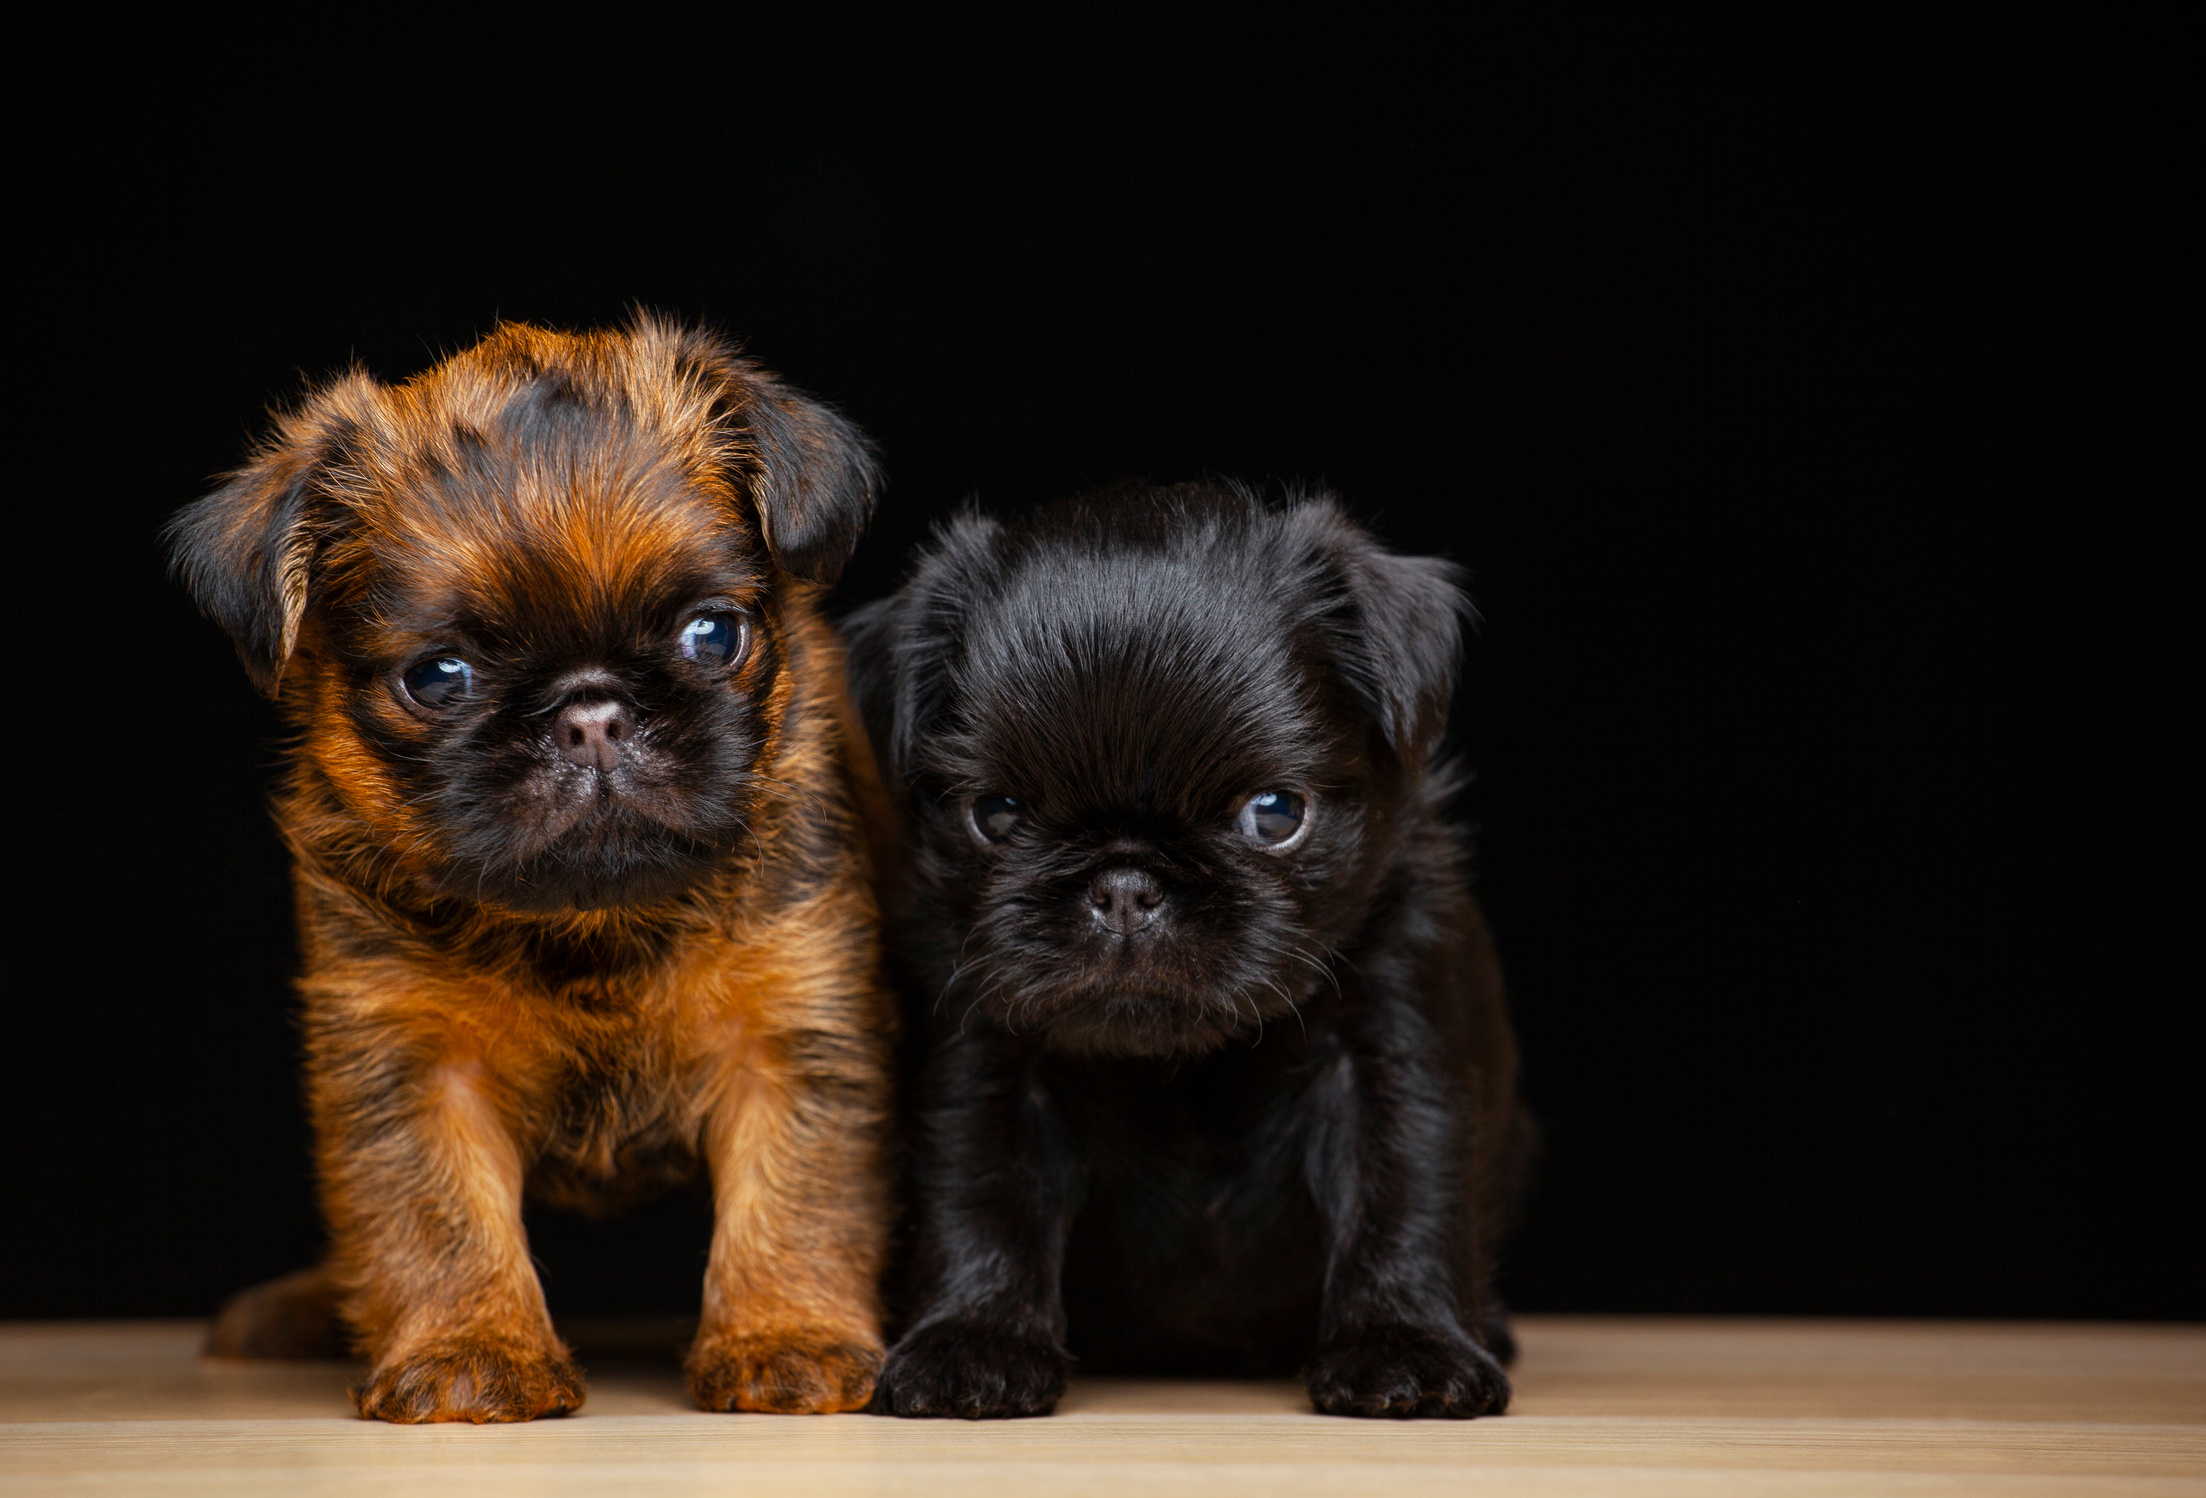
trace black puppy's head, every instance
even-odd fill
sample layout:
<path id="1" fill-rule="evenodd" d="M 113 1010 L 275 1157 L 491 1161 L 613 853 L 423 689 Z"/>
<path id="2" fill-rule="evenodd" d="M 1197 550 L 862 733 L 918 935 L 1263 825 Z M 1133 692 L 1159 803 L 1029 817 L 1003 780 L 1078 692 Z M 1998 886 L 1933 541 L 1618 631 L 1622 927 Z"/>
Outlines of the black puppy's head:
<path id="1" fill-rule="evenodd" d="M 319 387 L 226 486 L 184 511 L 171 528 L 178 568 L 205 609 L 230 631 L 247 668 L 298 727 L 300 774 L 335 810 L 287 813 L 291 840 L 356 879 L 541 914 L 639 907 L 682 893 L 741 841 L 760 790 L 759 763 L 791 699 L 789 611 L 840 569 L 871 506 L 875 472 L 857 431 L 707 336 L 642 316 L 625 331 L 570 335 L 513 324 L 396 388 L 357 373 Z"/>
<path id="2" fill-rule="evenodd" d="M 944 531 L 900 593 L 850 620 L 852 677 L 880 757 L 915 823 L 905 946 L 940 1005 L 971 1009 L 1067 1052 L 1156 1056 L 1201 1051 L 1291 1013 L 1379 895 L 1411 803 L 1438 793 L 1430 763 L 1448 711 L 1466 602 L 1447 563 L 1386 553 L 1326 496 L 1269 507 L 1237 487 L 1127 487 L 1045 508 L 1015 526 L 968 515 Z"/>

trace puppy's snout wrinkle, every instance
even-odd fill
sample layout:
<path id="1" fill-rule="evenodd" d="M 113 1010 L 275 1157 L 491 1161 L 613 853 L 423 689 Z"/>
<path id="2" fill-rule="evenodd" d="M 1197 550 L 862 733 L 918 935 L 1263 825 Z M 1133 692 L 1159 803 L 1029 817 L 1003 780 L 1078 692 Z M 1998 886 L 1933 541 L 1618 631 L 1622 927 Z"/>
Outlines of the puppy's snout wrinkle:
<path id="1" fill-rule="evenodd" d="M 1147 929 L 1158 917 L 1164 904 L 1164 892 L 1154 877 L 1139 869 L 1119 867 L 1106 870 L 1097 876 L 1089 888 L 1089 899 L 1096 919 L 1115 935 L 1126 936 Z"/>
<path id="2" fill-rule="evenodd" d="M 599 700 L 566 705 L 559 713 L 553 725 L 554 744 L 562 758 L 579 766 L 609 773 L 616 767 L 634 733 L 634 717 L 627 707 L 615 701 Z"/>

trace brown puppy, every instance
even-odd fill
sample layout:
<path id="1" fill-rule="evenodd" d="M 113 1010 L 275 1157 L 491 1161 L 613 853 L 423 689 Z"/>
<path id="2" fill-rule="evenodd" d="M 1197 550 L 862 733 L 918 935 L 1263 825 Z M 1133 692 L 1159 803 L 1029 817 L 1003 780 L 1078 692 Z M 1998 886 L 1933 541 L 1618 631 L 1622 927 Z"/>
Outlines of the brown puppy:
<path id="1" fill-rule="evenodd" d="M 582 1405 L 583 1379 L 552 1327 L 521 1226 L 523 1189 L 555 1203 L 600 1208 L 709 1172 L 717 1217 L 688 1382 L 709 1410 L 838 1411 L 865 1404 L 882 1354 L 875 1290 L 886 1220 L 879 1157 L 891 1012 L 880 988 L 864 838 L 879 788 L 847 709 L 838 644 L 816 608 L 870 512 L 877 474 L 857 430 L 709 337 L 645 317 L 623 332 L 571 336 L 515 325 L 395 388 L 356 372 L 321 386 L 222 489 L 186 509 L 171 527 L 178 570 L 295 729 L 275 816 L 295 859 L 310 1104 L 332 1252 L 327 1266 L 245 1293 L 224 1310 L 208 1350 L 229 1355 L 311 1355 L 329 1344 L 334 1310 L 374 1364 L 356 1398 L 362 1415 L 398 1421 L 526 1419 Z"/>

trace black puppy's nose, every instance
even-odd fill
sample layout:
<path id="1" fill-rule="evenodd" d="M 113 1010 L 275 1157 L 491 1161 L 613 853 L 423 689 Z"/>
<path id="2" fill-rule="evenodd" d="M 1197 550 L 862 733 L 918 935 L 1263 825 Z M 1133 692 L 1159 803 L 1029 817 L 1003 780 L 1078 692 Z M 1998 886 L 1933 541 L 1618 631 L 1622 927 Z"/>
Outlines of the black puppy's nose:
<path id="1" fill-rule="evenodd" d="M 559 755 L 577 765 L 609 773 L 619 763 L 625 744 L 633 736 L 634 720 L 628 708 L 616 701 L 598 700 L 567 705 L 558 714 L 552 731 Z"/>
<path id="2" fill-rule="evenodd" d="M 1106 870 L 1095 878 L 1090 888 L 1089 898 L 1097 920 L 1116 935 L 1128 935 L 1143 930 L 1155 920 L 1164 901 L 1163 890 L 1152 876 L 1138 869 L 1120 867 Z"/>

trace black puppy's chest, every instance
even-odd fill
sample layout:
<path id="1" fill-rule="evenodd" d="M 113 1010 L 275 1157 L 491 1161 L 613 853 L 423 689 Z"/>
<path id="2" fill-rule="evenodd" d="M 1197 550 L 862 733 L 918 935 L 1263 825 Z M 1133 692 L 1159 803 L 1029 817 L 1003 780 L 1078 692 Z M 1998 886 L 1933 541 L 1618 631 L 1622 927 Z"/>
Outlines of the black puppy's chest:
<path id="1" fill-rule="evenodd" d="M 1304 1175 L 1312 1056 L 1300 1036 L 1284 1044 L 1276 1029 L 1259 1048 L 1238 1047 L 1189 1063 L 1128 1062 L 1052 1064 L 1044 1074 L 1077 1158 L 1081 1193 L 1066 1248 L 1062 1285 L 1069 1347 L 1089 1367 L 1251 1374 L 1291 1370 L 1307 1351 L 1324 1271 L 1323 1230 Z"/>

